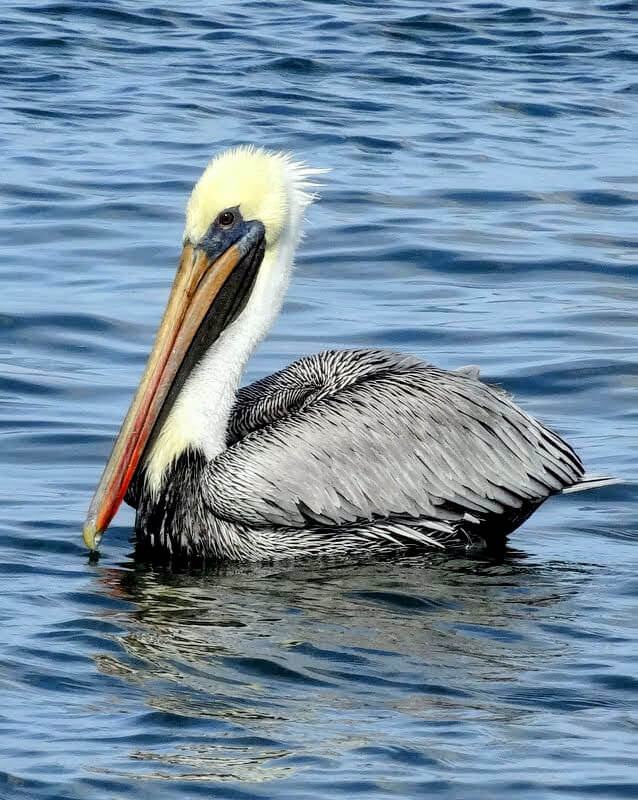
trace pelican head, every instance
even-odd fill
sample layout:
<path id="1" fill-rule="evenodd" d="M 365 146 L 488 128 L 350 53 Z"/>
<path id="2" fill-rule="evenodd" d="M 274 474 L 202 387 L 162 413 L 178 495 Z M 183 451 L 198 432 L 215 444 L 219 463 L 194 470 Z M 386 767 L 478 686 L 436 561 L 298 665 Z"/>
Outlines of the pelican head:
<path id="1" fill-rule="evenodd" d="M 150 481 L 158 486 L 165 466 L 188 445 L 194 429 L 193 417 L 200 409 L 201 382 L 212 362 L 210 353 L 226 342 L 226 363 L 236 362 L 232 380 L 237 380 L 256 342 L 263 337 L 280 307 L 289 278 L 295 250 L 301 235 L 305 207 L 312 201 L 312 176 L 320 172 L 293 161 L 288 155 L 251 147 L 238 147 L 221 153 L 209 163 L 193 190 L 187 205 L 183 247 L 173 287 L 146 368 L 94 495 L 84 527 L 84 542 L 93 551 L 113 518 L 141 461 L 149 465 Z M 213 411 L 218 413 L 217 423 L 202 434 L 207 457 L 213 457 L 216 443 L 223 441 L 225 425 L 236 386 L 227 380 L 227 391 L 222 393 L 217 407 L 212 399 Z"/>

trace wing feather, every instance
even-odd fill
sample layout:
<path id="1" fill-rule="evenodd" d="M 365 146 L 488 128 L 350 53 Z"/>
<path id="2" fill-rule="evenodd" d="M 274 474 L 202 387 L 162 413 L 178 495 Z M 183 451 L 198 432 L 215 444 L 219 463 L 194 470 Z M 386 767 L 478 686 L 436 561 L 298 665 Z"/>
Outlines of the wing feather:
<path id="1" fill-rule="evenodd" d="M 478 380 L 476 372 L 449 372 L 432 367 L 411 357 L 376 350 L 333 351 L 308 357 L 240 393 L 228 448 L 210 464 L 206 474 L 207 500 L 216 515 L 251 526 L 337 526 L 376 520 L 425 519 L 449 532 L 449 525 L 464 519 L 483 520 L 504 514 L 513 513 L 575 483 L 584 472 L 580 460 L 565 442 L 516 406 L 505 393 Z"/>

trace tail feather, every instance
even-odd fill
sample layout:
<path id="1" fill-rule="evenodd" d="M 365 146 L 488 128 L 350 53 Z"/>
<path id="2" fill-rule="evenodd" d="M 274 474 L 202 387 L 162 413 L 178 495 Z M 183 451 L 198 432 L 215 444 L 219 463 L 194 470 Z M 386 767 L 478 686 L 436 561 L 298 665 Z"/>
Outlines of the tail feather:
<path id="1" fill-rule="evenodd" d="M 605 486 L 618 484 L 623 482 L 622 479 L 608 476 L 595 475 L 590 473 L 586 473 L 580 477 L 577 483 L 562 490 L 562 493 L 570 493 L 588 490 Z"/>

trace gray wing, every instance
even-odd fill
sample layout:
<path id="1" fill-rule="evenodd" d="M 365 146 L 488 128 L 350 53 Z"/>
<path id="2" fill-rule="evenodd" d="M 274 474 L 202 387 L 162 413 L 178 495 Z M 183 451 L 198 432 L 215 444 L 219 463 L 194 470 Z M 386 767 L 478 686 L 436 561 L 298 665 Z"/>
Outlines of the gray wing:
<path id="1" fill-rule="evenodd" d="M 301 362 L 296 362 L 285 369 L 239 389 L 229 420 L 226 438 L 227 447 L 231 447 L 249 433 L 288 416 L 306 405 L 321 392 L 322 382 L 318 380 L 311 370 L 303 370 L 293 369 Z"/>
<path id="2" fill-rule="evenodd" d="M 337 526 L 367 520 L 404 518 L 438 520 L 449 523 L 469 518 L 476 522 L 498 515 L 516 513 L 577 482 L 584 468 L 572 449 L 555 434 L 519 409 L 504 393 L 477 380 L 475 371 L 449 372 L 432 367 L 412 357 L 375 350 L 324 352 L 301 360 L 281 372 L 242 390 L 234 414 L 233 444 L 210 464 L 206 473 L 207 501 L 216 515 L 251 526 Z"/>
<path id="3" fill-rule="evenodd" d="M 381 356 L 384 365 L 390 355 L 394 361 L 410 361 L 423 367 L 422 362 L 411 356 L 403 356 L 385 351 L 362 350 L 358 351 L 329 351 L 300 359 L 279 372 L 267 376 L 239 389 L 229 420 L 226 438 L 227 448 L 232 446 L 249 433 L 289 415 L 323 396 L 332 395 L 354 382 L 371 376 L 379 366 L 376 356 Z M 452 372 L 476 380 L 480 379 L 480 368 L 474 364 L 457 368 Z M 354 360 L 354 354 L 360 357 L 357 363 L 348 363 Z M 349 352 L 353 354 L 352 359 L 348 357 Z"/>

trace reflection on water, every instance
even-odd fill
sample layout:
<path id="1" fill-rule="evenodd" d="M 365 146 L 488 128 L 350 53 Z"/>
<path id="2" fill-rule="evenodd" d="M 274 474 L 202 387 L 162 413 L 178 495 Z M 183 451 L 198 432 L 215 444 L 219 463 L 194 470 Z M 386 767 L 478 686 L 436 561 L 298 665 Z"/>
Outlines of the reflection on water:
<path id="1" fill-rule="evenodd" d="M 388 718 L 399 713 L 403 721 L 392 746 L 411 750 L 430 730 L 450 729 L 469 721 L 472 728 L 493 720 L 519 723 L 530 714 L 525 687 L 536 684 L 537 676 L 579 656 L 544 632 L 551 625 L 565 625 L 565 601 L 587 590 L 593 567 L 563 563 L 528 565 L 524 556 L 512 550 L 499 561 L 447 560 L 434 556 L 343 566 L 301 565 L 285 568 L 227 568 L 199 575 L 112 568 L 102 570 L 99 581 L 110 596 L 132 603 L 130 612 L 117 618 L 126 630 L 117 638 L 121 650 L 93 655 L 99 671 L 132 683 L 142 693 L 155 727 L 171 729 L 171 740 L 130 753 L 146 775 L 218 780 L 262 781 L 280 779 L 288 772 L 311 769 L 346 752 L 359 758 L 387 737 Z M 539 710 L 558 702 L 593 707 L 598 703 L 573 686 L 548 686 Z M 462 758 L 462 751 L 447 750 L 445 758 Z M 198 720 L 207 720 L 198 736 Z"/>

